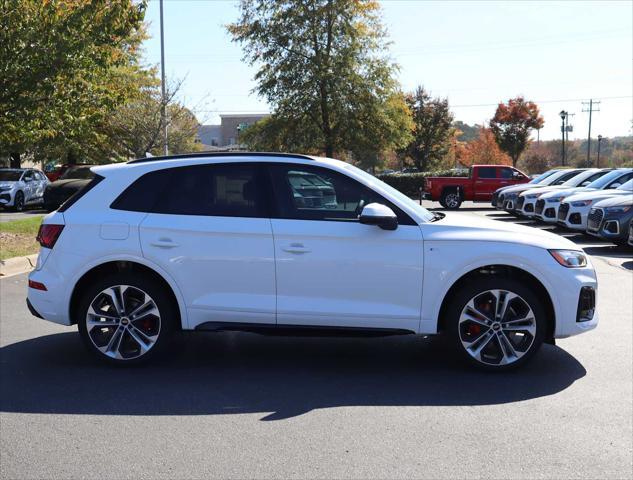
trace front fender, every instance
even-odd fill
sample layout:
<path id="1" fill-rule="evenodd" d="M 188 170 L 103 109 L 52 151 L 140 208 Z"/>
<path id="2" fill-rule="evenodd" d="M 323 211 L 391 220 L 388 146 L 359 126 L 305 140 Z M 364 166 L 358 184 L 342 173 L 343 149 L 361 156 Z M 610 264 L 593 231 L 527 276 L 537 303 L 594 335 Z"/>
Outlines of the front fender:
<path id="1" fill-rule="evenodd" d="M 459 279 L 470 272 L 489 265 L 501 265 L 514 267 L 528 272 L 540 281 L 548 292 L 552 301 L 556 318 L 560 315 L 560 300 L 553 287 L 553 282 L 557 272 L 562 275 L 564 271 L 553 259 L 547 250 L 541 248 L 500 242 L 500 243 L 456 241 L 426 241 L 424 247 L 425 251 L 424 258 L 425 259 L 422 309 L 419 333 L 426 334 L 434 334 L 438 332 L 439 313 L 446 294 Z"/>

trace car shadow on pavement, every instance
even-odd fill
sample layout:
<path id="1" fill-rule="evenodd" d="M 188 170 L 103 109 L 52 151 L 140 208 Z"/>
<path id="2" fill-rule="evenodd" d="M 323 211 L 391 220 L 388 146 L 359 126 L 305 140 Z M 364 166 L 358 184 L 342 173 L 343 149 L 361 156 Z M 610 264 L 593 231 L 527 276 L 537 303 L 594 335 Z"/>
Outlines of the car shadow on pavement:
<path id="1" fill-rule="evenodd" d="M 505 404 L 556 394 L 584 376 L 587 372 L 574 357 L 557 347 L 546 344 L 532 362 L 516 372 L 494 374 L 474 370 L 455 360 L 442 339 L 412 336 L 377 339 L 266 337 L 243 333 L 203 333 L 183 336 L 176 342 L 178 351 L 148 365 L 129 368 L 110 367 L 92 359 L 83 348 L 76 333 L 59 333 L 11 344 L 0 349 L 1 412 L 109 415 L 190 415 L 264 413 L 262 420 L 286 419 L 318 409 L 346 406 L 463 406 Z"/>

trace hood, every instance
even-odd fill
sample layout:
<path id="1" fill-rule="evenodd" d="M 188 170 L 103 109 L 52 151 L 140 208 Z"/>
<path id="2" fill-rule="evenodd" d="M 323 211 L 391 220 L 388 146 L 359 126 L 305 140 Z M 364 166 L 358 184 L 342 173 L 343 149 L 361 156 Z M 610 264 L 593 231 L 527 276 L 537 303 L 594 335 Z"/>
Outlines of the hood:
<path id="1" fill-rule="evenodd" d="M 529 184 L 525 183 L 527 184 L 514 185 L 512 186 L 502 187 L 502 189 L 499 189 L 498 192 L 509 193 L 520 193 L 526 190 L 533 189 L 533 188 L 537 188 L 540 186 L 537 184 Z M 541 188 L 543 188 L 542 185 Z"/>
<path id="2" fill-rule="evenodd" d="M 55 189 L 66 190 L 78 190 L 91 181 L 88 179 L 66 179 L 64 180 L 58 180 L 50 184 L 47 188 L 51 190 L 57 190 Z"/>
<path id="3" fill-rule="evenodd" d="M 531 189 L 528 191 L 521 193 L 521 196 L 525 196 L 532 195 L 539 196 L 546 193 L 558 190 L 561 190 L 565 187 L 559 186 L 548 186 L 546 187 L 542 187 L 534 189 Z"/>
<path id="4" fill-rule="evenodd" d="M 560 189 L 554 190 L 544 194 L 538 198 L 545 199 L 559 197 L 561 196 L 566 198 L 573 195 L 577 193 L 581 193 L 585 191 L 593 191 L 596 189 L 590 189 L 586 187 L 575 187 L 577 188 Z"/>
<path id="5" fill-rule="evenodd" d="M 598 202 L 593 206 L 597 208 L 602 208 L 620 206 L 624 206 L 633 205 L 633 196 L 629 191 L 629 195 L 622 196 L 622 195 L 617 196 L 605 199 Z"/>
<path id="6" fill-rule="evenodd" d="M 613 197 L 619 197 L 627 194 L 631 195 L 631 193 L 623 190 L 610 189 L 608 190 L 596 190 L 584 192 L 577 193 L 565 198 L 564 202 L 569 203 L 579 201 L 589 200 L 593 200 L 597 201 L 601 199 Z"/>
<path id="7" fill-rule="evenodd" d="M 483 241 L 512 243 L 548 249 L 567 249 L 578 250 L 579 248 L 576 244 L 561 236 L 536 228 L 493 220 L 463 213 L 447 212 L 445 218 L 426 225 L 424 231 L 424 241 Z"/>

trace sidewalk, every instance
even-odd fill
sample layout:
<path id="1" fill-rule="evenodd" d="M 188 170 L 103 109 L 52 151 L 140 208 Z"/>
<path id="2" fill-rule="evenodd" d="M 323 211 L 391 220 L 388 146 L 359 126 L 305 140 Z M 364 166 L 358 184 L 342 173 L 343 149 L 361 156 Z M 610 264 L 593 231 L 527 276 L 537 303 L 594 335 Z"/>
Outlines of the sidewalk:
<path id="1" fill-rule="evenodd" d="M 5 260 L 0 260 L 0 278 L 3 278 L 27 272 L 31 271 L 35 267 L 37 259 L 37 254 L 27 256 L 10 258 Z"/>

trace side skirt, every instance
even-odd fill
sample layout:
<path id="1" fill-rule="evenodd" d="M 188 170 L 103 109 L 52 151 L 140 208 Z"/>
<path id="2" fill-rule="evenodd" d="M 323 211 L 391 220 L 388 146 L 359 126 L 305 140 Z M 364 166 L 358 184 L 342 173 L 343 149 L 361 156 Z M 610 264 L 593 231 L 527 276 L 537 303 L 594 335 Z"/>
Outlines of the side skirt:
<path id="1" fill-rule="evenodd" d="M 327 326 L 295 325 L 285 325 L 231 322 L 206 322 L 199 325 L 194 329 L 197 331 L 234 331 L 255 333 L 265 335 L 288 336 L 338 337 L 381 337 L 386 336 L 415 334 L 414 331 L 402 329 L 374 328 L 345 327 Z"/>

